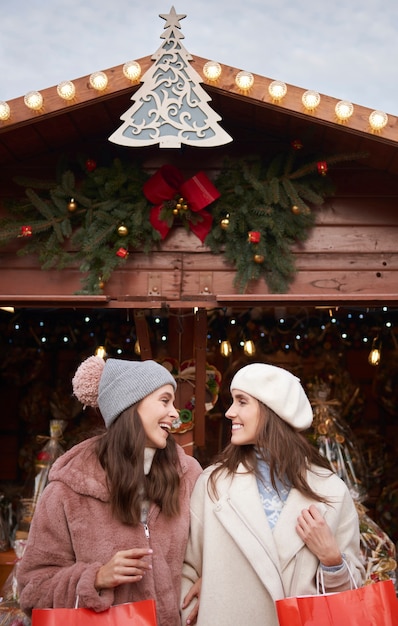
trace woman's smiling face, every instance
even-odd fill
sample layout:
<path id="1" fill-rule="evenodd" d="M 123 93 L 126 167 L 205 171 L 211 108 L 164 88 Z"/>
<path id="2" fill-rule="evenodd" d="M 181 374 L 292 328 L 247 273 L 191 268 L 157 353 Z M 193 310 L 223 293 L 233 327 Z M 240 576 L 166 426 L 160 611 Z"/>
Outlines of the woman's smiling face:
<path id="1" fill-rule="evenodd" d="M 178 412 L 174 405 L 175 396 L 172 384 L 166 384 L 145 397 L 138 405 L 138 411 L 147 439 L 146 446 L 154 448 L 165 448 L 168 436 L 172 426 L 173 421 L 178 417 Z"/>
<path id="2" fill-rule="evenodd" d="M 237 389 L 233 389 L 232 394 L 233 402 L 225 414 L 228 419 L 232 421 L 231 443 L 235 445 L 243 445 L 256 444 L 257 440 L 260 422 L 261 414 L 259 401 L 251 395 Z"/>

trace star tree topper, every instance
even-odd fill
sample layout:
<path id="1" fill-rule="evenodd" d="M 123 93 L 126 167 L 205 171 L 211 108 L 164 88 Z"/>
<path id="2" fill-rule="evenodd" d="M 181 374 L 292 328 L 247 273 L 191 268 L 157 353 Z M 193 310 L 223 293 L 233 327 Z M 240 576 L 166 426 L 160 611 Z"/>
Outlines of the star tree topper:
<path id="1" fill-rule="evenodd" d="M 212 99 L 200 85 L 202 79 L 190 64 L 192 57 L 180 42 L 185 36 L 177 29 L 181 29 L 179 21 L 187 16 L 176 12 L 173 6 L 168 14 L 159 15 L 166 21 L 165 27 L 166 32 L 161 35 L 164 42 L 151 58 L 155 62 L 142 77 L 142 85 L 132 97 L 134 104 L 119 118 L 125 122 L 109 137 L 109 141 L 121 145 L 133 147 L 158 144 L 162 148 L 178 148 L 183 144 L 201 147 L 220 146 L 233 140 L 219 125 L 220 117 L 207 103 Z"/>

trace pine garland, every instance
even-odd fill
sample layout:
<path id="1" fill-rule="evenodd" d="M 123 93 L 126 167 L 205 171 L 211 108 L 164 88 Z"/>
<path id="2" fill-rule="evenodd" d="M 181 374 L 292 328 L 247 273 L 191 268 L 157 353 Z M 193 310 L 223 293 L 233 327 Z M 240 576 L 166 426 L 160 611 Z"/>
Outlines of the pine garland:
<path id="1" fill-rule="evenodd" d="M 291 152 L 284 158 L 282 154 L 274 158 L 269 164 L 260 160 L 227 162 L 216 184 L 221 196 L 213 210 L 215 225 L 205 242 L 213 252 L 218 253 L 223 250 L 227 260 L 236 267 L 235 287 L 242 292 L 249 282 L 263 277 L 272 292 L 281 293 L 286 291 L 295 274 L 294 256 L 291 250 L 292 245 L 299 241 L 305 241 L 315 221 L 315 213 L 311 210 L 310 205 L 319 207 L 323 204 L 325 197 L 332 194 L 333 188 L 329 179 L 317 173 L 317 161 L 312 161 L 298 170 L 292 170 L 294 162 Z M 259 242 L 254 243 L 249 240 L 248 233 L 253 231 L 260 234 Z"/>
<path id="2" fill-rule="evenodd" d="M 125 263 L 129 253 L 140 250 L 149 253 L 157 248 L 162 237 L 149 221 L 151 205 L 144 195 L 143 186 L 149 177 L 140 163 L 132 163 L 114 159 L 110 165 L 97 167 L 92 161 L 86 161 L 84 166 L 61 164 L 57 181 L 43 181 L 15 178 L 16 182 L 25 188 L 25 199 L 13 201 L 7 208 L 8 215 L 0 221 L 0 243 L 6 244 L 18 237 L 24 238 L 18 255 L 36 254 L 43 269 L 56 268 L 60 269 L 76 264 L 82 274 L 82 294 L 99 294 L 116 268 Z M 263 278 L 272 293 L 286 292 L 295 274 L 294 254 L 291 249 L 296 242 L 306 240 L 315 222 L 314 208 L 319 208 L 334 191 L 329 176 L 319 174 L 319 159 L 306 160 L 297 150 L 291 149 L 285 154 L 281 154 L 268 161 L 262 158 L 228 159 L 214 184 L 222 196 L 207 208 L 213 215 L 213 225 L 204 243 L 215 254 L 222 254 L 236 268 L 235 287 L 243 293 L 250 281 Z M 175 201 L 165 203 L 160 216 L 172 226 Z M 338 162 L 356 159 L 364 154 L 344 154 L 324 159 L 328 166 Z M 181 215 L 185 227 L 198 220 L 198 215 L 188 210 Z"/>

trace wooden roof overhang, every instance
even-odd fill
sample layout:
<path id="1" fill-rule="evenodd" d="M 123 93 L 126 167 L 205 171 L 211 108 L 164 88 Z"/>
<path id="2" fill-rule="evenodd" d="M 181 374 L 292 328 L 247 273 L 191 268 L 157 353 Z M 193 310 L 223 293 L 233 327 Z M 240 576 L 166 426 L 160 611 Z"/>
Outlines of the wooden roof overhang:
<path id="1" fill-rule="evenodd" d="M 225 146 L 209 149 L 187 147 L 184 154 L 190 163 L 204 161 L 212 164 L 226 155 L 257 153 L 274 154 L 290 143 L 293 138 L 302 138 L 319 153 L 366 153 L 360 164 L 343 173 L 346 197 L 361 198 L 360 183 L 372 171 L 377 190 L 372 201 L 377 208 L 379 193 L 393 206 L 398 198 L 398 118 L 390 115 L 388 125 L 379 133 L 371 132 L 368 119 L 371 109 L 357 105 L 349 122 L 342 124 L 335 118 L 335 106 L 339 99 L 321 94 L 321 102 L 316 112 L 307 113 L 300 100 L 305 89 L 290 85 L 282 103 L 273 103 L 267 89 L 272 79 L 254 74 L 254 85 L 248 93 L 241 93 L 234 83 L 238 68 L 222 65 L 221 78 L 214 84 L 203 79 L 203 86 L 211 97 L 211 106 L 222 118 L 221 124 L 233 138 L 233 142 Z M 0 123 L 0 200 L 15 193 L 10 180 L 15 174 L 35 176 L 53 168 L 58 156 L 64 152 L 83 150 L 87 152 L 107 143 L 107 138 L 120 124 L 120 115 L 130 106 L 132 97 L 139 87 L 130 83 L 124 76 L 120 65 L 106 71 L 109 81 L 106 91 L 98 93 L 89 86 L 89 75 L 75 80 L 76 99 L 68 104 L 60 99 L 54 86 L 41 91 L 44 101 L 43 109 L 39 112 L 30 111 L 25 105 L 22 97 L 9 101 L 11 116 L 9 120 Z M 398 271 L 398 259 L 392 242 L 380 251 L 373 267 L 368 268 L 357 258 L 350 260 L 355 271 L 346 286 L 312 290 L 300 285 L 287 294 L 269 294 L 262 284 L 249 293 L 239 294 L 232 288 L 233 271 L 219 260 L 217 278 L 209 289 L 209 268 L 213 268 L 214 258 L 206 264 L 193 268 L 194 262 L 190 260 L 182 281 L 186 290 L 176 290 L 172 283 L 162 292 L 156 284 L 161 274 L 170 274 L 183 264 L 191 253 L 198 253 L 198 246 L 181 233 L 171 234 L 164 246 L 165 260 L 159 265 L 151 261 L 148 265 L 143 283 L 139 286 L 141 260 L 133 267 L 134 283 L 122 271 L 108 294 L 94 297 L 93 306 L 138 308 L 142 306 L 156 308 L 164 303 L 174 307 L 207 307 L 258 301 L 280 303 L 298 300 L 310 304 L 325 301 L 342 301 L 397 302 L 397 290 L 392 287 L 396 274 L 390 274 L 387 286 L 375 289 L 374 275 L 388 264 L 388 270 Z M 61 273 L 53 273 L 52 285 L 47 292 L 40 280 L 28 291 L 18 287 L 16 277 L 27 271 L 26 266 L 7 260 L 8 280 L 0 291 L 1 303 L 29 302 L 35 306 L 57 302 L 65 306 L 87 306 L 91 298 L 73 295 L 79 280 L 61 281 Z M 169 158 L 172 151 L 147 146 L 139 149 L 140 155 L 156 163 Z M 313 254 L 310 265 L 306 259 L 302 266 L 303 275 L 313 270 L 321 255 Z M 207 59 L 194 56 L 192 63 L 199 75 Z M 152 64 L 151 56 L 138 59 L 143 74 Z M 398 234 L 398 219 L 386 224 L 384 217 L 379 216 L 381 226 L 393 227 Z M 54 293 L 54 284 L 64 283 L 62 292 Z M 353 225 L 358 224 L 358 217 L 354 214 L 350 219 Z M 330 260 L 327 267 L 320 262 L 319 269 L 329 271 Z M 125 152 L 138 149 L 113 147 Z"/>
<path id="2" fill-rule="evenodd" d="M 263 141 L 280 144 L 305 134 L 306 140 L 315 142 L 319 151 L 326 148 L 329 154 L 335 149 L 348 152 L 366 152 L 370 155 L 365 162 L 367 166 L 398 174 L 398 118 L 390 115 L 387 127 L 378 133 L 372 132 L 368 120 L 371 109 L 355 104 L 354 114 L 347 123 L 339 123 L 334 112 L 338 98 L 321 95 L 321 103 L 315 112 L 306 112 L 300 99 L 305 89 L 288 84 L 287 94 L 281 103 L 273 103 L 267 89 L 272 79 L 254 74 L 254 84 L 248 93 L 242 93 L 235 84 L 235 77 L 239 69 L 223 65 L 220 79 L 215 83 L 209 83 L 201 71 L 207 60 L 195 56 L 191 64 L 203 78 L 203 86 L 212 97 L 211 107 L 222 116 L 222 125 L 230 131 L 235 141 L 229 147 L 242 143 L 256 150 Z M 62 101 L 54 86 L 41 91 L 44 101 L 43 109 L 38 112 L 32 111 L 25 106 L 23 97 L 14 99 L 8 102 L 11 109 L 11 119 L 0 123 L 0 163 L 2 180 L 29 159 L 38 159 L 77 145 L 106 140 L 119 124 L 120 115 L 131 104 L 130 100 L 140 84 L 133 85 L 124 76 L 120 65 L 105 71 L 109 79 L 107 90 L 97 93 L 89 84 L 89 75 L 73 81 L 76 88 L 76 98 L 70 102 Z M 152 63 L 150 56 L 138 60 L 144 73 Z"/>

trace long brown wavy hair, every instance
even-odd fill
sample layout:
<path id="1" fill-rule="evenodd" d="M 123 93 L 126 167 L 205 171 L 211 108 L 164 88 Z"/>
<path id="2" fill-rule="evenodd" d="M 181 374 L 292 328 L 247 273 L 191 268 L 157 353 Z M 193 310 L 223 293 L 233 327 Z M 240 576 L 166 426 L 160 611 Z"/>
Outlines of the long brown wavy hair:
<path id="1" fill-rule="evenodd" d="M 169 435 L 165 449 L 156 449 L 149 475 L 144 475 L 144 451 L 146 443 L 146 435 L 137 408 L 136 404 L 127 409 L 112 423 L 107 431 L 97 440 L 96 451 L 100 463 L 106 473 L 112 511 L 116 518 L 123 523 L 136 525 L 140 522 L 141 514 L 141 506 L 144 499 L 157 504 L 167 517 L 177 516 L 180 511 L 180 481 L 181 469 L 175 440 Z"/>
<path id="2" fill-rule="evenodd" d="M 316 447 L 310 443 L 302 433 L 297 431 L 263 403 L 258 400 L 260 409 L 260 420 L 257 435 L 256 445 L 235 445 L 231 443 L 227 445 L 215 460 L 216 466 L 209 477 L 209 493 L 217 498 L 217 488 L 216 484 L 218 476 L 224 472 L 231 476 L 236 473 L 239 464 L 243 464 L 247 472 L 254 473 L 261 481 L 261 475 L 258 468 L 258 457 L 269 463 L 271 483 L 274 489 L 277 490 L 276 480 L 278 479 L 286 486 L 290 485 L 300 491 L 304 495 L 320 502 L 327 502 L 327 499 L 316 493 L 312 490 L 306 479 L 306 471 L 310 465 L 316 466 L 333 471 L 327 459 L 321 455 Z"/>

